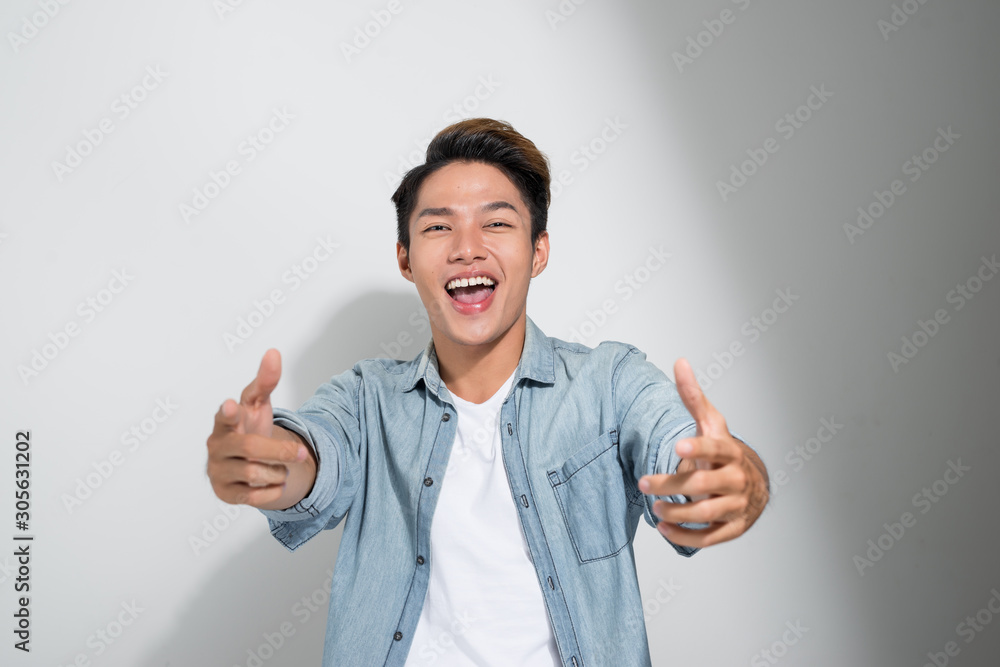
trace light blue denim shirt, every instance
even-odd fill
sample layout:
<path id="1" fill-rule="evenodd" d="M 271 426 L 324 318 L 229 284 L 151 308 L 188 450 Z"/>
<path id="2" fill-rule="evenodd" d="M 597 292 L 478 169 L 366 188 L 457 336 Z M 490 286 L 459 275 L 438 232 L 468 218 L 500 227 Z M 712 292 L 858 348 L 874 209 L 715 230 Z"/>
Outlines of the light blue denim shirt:
<path id="1" fill-rule="evenodd" d="M 675 442 L 695 434 L 695 423 L 669 378 L 632 345 L 607 340 L 592 348 L 547 336 L 527 317 L 524 345 L 511 388 L 502 405 L 499 422 L 504 466 L 561 658 L 565 667 L 644 666 L 651 665 L 632 544 L 640 514 L 653 528 L 658 522 L 651 508 L 658 496 L 644 495 L 636 486 L 641 475 L 676 471 Z M 263 510 L 273 536 L 292 552 L 319 532 L 346 521 L 333 573 L 323 666 L 404 665 L 429 582 L 431 524 L 456 432 L 457 414 L 451 395 L 440 377 L 432 340 L 414 360 L 366 359 L 324 384 L 296 411 L 274 408 L 274 423 L 300 434 L 318 455 L 318 475 L 310 495 L 286 510 Z M 669 543 L 679 553 L 688 557 L 699 550 Z M 663 496 L 663 500 L 684 503 L 685 496 Z"/>

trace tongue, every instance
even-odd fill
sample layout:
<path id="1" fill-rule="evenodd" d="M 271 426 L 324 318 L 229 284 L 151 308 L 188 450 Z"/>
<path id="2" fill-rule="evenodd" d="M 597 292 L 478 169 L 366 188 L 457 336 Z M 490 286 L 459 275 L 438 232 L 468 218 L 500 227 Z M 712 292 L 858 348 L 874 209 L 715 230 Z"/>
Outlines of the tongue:
<path id="1" fill-rule="evenodd" d="M 468 304 L 481 302 L 487 298 L 493 289 L 484 285 L 476 285 L 474 286 L 460 287 L 456 288 L 453 292 L 454 297 L 457 301 Z"/>

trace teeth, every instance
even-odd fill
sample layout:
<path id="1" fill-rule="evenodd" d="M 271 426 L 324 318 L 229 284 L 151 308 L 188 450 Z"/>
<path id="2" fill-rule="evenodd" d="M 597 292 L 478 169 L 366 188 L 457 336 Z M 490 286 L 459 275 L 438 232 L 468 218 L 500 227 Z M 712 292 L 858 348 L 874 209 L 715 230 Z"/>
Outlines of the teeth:
<path id="1" fill-rule="evenodd" d="M 479 276 L 469 279 L 464 278 L 460 279 L 454 279 L 446 285 L 446 290 L 451 290 L 458 287 L 474 286 L 479 284 L 490 285 L 494 285 L 494 281 L 487 277 L 483 276 Z"/>

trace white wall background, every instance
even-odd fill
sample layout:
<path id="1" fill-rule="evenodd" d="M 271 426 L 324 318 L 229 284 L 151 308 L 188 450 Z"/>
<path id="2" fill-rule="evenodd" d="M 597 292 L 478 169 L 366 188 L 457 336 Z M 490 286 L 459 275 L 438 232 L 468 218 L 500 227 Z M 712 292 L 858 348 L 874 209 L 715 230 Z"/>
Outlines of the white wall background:
<path id="1" fill-rule="evenodd" d="M 327 611 L 305 614 L 302 597 L 324 595 L 341 530 L 327 532 L 291 555 L 269 536 L 265 519 L 250 507 L 227 519 L 205 476 L 205 441 L 221 401 L 238 397 L 268 346 L 281 349 L 285 370 L 274 403 L 295 408 L 322 382 L 363 358 L 391 352 L 411 359 L 428 339 L 408 318 L 422 306 L 395 266 L 392 192 L 402 162 L 459 114 L 507 119 L 572 177 L 550 207 L 551 262 L 530 291 L 528 312 L 547 334 L 567 339 L 609 298 L 618 310 L 585 339 L 631 341 L 668 373 L 680 355 L 713 378 L 705 391 L 734 428 L 758 448 L 776 481 L 773 503 L 748 535 L 684 560 L 643 521 L 634 543 L 654 665 L 925 665 L 995 665 L 1000 654 L 1000 621 L 987 606 L 1000 584 L 997 551 L 1000 280 L 976 282 L 982 260 L 1000 252 L 996 191 L 1000 5 L 989 0 L 810 2 L 746 0 L 699 2 L 410 2 L 349 62 L 341 50 L 387 3 L 246 0 L 228 12 L 217 1 L 47 3 L 39 1 L 5 0 L 0 11 L 0 278 L 3 282 L 0 387 L 0 588 L 3 665 L 68 665 L 81 654 L 95 665 L 152 666 L 249 665 L 264 636 L 289 621 L 296 632 L 264 665 L 319 664 Z M 12 650 L 14 433 L 26 428 L 32 437 L 32 653 Z M 275 288 L 287 298 L 247 340 L 230 351 L 223 339 Z M 341 245 L 297 290 L 281 276 L 312 253 L 319 236 Z M 203 211 L 186 221 L 180 211 L 232 159 L 240 170 Z M 643 264 L 652 245 L 673 254 L 628 300 L 614 285 Z M 770 138 L 773 154 L 724 201 L 717 185 Z M 844 229 L 898 178 L 900 194 L 879 219 L 850 239 Z M 239 145 L 268 124 L 275 108 L 295 116 L 252 161 Z M 102 125 L 114 129 L 67 171 L 53 166 Z M 132 602 L 143 610 L 110 646 L 95 639 Z M 799 298 L 762 333 L 750 318 L 767 317 L 777 289 Z M 905 163 L 927 150 L 935 162 L 914 181 Z M 903 354 L 903 336 L 921 343 L 914 356 L 893 369 L 889 353 Z M 915 334 L 941 308 L 947 321 L 929 338 Z M 813 442 L 824 418 L 842 425 L 828 443 Z M 159 399 L 178 406 L 162 424 L 149 421 Z M 596 142 L 609 118 L 624 126 L 611 144 Z M 935 156 L 935 136 L 950 127 L 959 138 Z M 119 293 L 103 292 L 117 270 L 133 277 Z M 98 486 L 71 508 L 65 503 L 88 478 Z M 144 422 L 149 434 L 133 447 L 120 437 Z M 898 539 L 886 531 L 906 512 L 914 519 Z M 745 347 L 725 368 L 718 361 L 735 340 Z M 35 352 L 51 356 L 35 375 L 25 374 Z M 833 94 L 806 110 L 812 86 Z M 778 120 L 797 111 L 803 120 L 792 133 Z M 75 323 L 63 349 L 45 345 Z M 867 567 L 869 542 L 889 548 Z M 578 151 L 592 142 L 603 152 L 590 162 Z M 959 309 L 958 285 L 979 291 Z M 970 470 L 945 482 L 949 461 Z M 415 336 L 411 344 L 391 349 L 401 332 Z M 120 96 L 143 97 L 125 114 Z M 104 299 L 101 311 L 88 312 L 87 298 Z"/>

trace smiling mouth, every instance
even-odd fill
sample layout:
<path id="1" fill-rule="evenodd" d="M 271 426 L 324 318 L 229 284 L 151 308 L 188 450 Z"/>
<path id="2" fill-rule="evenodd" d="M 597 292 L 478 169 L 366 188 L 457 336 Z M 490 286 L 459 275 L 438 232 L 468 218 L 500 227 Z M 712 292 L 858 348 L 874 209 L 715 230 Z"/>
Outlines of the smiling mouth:
<path id="1" fill-rule="evenodd" d="M 446 290 L 452 299 L 461 303 L 468 304 L 472 304 L 479 303 L 486 300 L 496 288 L 496 285 L 486 285 L 480 284 L 475 286 L 456 287 L 450 290 Z"/>

